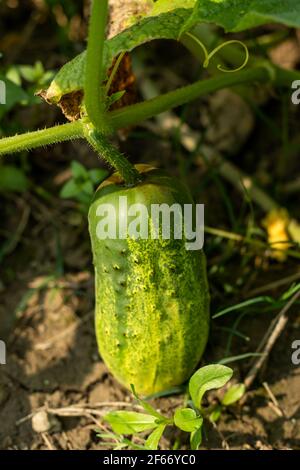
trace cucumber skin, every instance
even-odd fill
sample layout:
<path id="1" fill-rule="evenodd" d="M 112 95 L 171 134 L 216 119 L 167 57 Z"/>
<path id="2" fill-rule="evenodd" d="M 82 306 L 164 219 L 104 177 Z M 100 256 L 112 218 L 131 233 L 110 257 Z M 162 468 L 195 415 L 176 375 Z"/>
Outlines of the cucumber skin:
<path id="1" fill-rule="evenodd" d="M 143 182 L 136 187 L 128 188 L 118 182 L 102 186 L 97 190 L 89 212 L 89 226 L 95 271 L 95 282 L 96 300 L 95 323 L 97 340 L 100 354 L 108 367 L 118 381 L 128 388 L 132 383 L 139 394 L 147 395 L 166 390 L 183 383 L 188 380 L 200 360 L 206 345 L 209 331 L 209 292 L 206 271 L 205 254 L 201 251 L 186 251 L 185 240 L 132 240 L 99 240 L 96 235 L 98 219 L 96 212 L 99 203 L 109 203 L 118 208 L 119 196 L 127 196 L 128 204 L 141 203 L 146 205 L 150 214 L 150 204 L 194 203 L 186 187 L 160 170 L 147 169 L 143 167 L 141 171 L 146 171 Z M 119 178 L 114 174 L 111 181 Z"/>

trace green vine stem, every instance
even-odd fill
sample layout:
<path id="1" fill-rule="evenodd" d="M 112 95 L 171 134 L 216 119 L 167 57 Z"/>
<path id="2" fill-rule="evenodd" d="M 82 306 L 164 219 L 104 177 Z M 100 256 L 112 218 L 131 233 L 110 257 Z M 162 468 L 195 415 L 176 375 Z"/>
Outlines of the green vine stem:
<path id="1" fill-rule="evenodd" d="M 282 87 L 287 87 L 291 90 L 292 82 L 299 80 L 300 80 L 300 72 L 297 70 L 292 70 L 284 69 L 279 67 L 275 67 L 276 79 L 276 85 Z"/>
<path id="2" fill-rule="evenodd" d="M 296 71 L 283 70 L 270 64 L 250 68 L 235 74 L 216 76 L 218 77 L 198 81 L 193 84 L 178 89 L 150 100 L 107 113 L 106 117 L 112 127 L 115 131 L 122 128 L 138 124 L 144 120 L 151 118 L 170 109 L 187 103 L 209 93 L 228 87 L 233 87 L 237 85 L 257 82 L 264 83 L 269 82 L 274 78 L 274 84 L 280 86 L 290 88 L 293 81 L 300 79 L 300 73 Z M 76 122 L 54 127 L 47 129 L 0 139 L 0 155 L 12 153 L 24 150 L 28 150 L 39 147 L 60 142 L 84 137 L 83 121 L 76 121 Z M 100 128 L 100 133 L 104 130 Z"/>
<path id="3" fill-rule="evenodd" d="M 261 66 L 242 71 L 236 74 L 228 74 L 205 80 L 199 80 L 193 84 L 189 85 L 147 101 L 133 105 L 125 107 L 119 110 L 111 112 L 109 116 L 110 122 L 112 126 L 115 130 L 121 128 L 137 124 L 156 115 L 194 100 L 202 96 L 221 89 L 233 86 L 256 81 L 263 83 L 270 81 L 271 78 L 269 69 L 265 66 Z"/>
<path id="4" fill-rule="evenodd" d="M 104 78 L 103 61 L 103 55 L 108 12 L 108 0 L 92 0 L 91 14 L 89 28 L 85 75 L 84 96 L 86 109 L 88 117 L 95 127 L 105 133 L 109 133 L 109 129 L 107 125 L 107 121 L 105 115 L 105 96 L 102 84 Z"/>
<path id="5" fill-rule="evenodd" d="M 128 187 L 133 186 L 141 182 L 141 175 L 131 163 L 127 160 L 125 156 L 118 151 L 109 141 L 108 138 L 95 129 L 92 124 L 86 123 L 88 124 L 84 124 L 84 135 L 87 140 L 95 151 L 109 164 L 119 172 Z"/>
<path id="6" fill-rule="evenodd" d="M 108 14 L 108 0 L 93 0 L 89 28 L 84 91 L 87 116 L 87 123 L 83 122 L 83 131 L 86 139 L 97 153 L 114 168 L 118 171 L 128 186 L 132 186 L 136 184 L 140 181 L 140 175 L 133 165 L 111 144 L 105 136 L 111 133 L 111 129 L 107 118 L 106 111 L 105 101 L 115 74 L 122 58 L 121 55 L 117 61 L 111 77 L 108 81 L 106 88 L 102 86 L 105 72 L 103 68 L 103 55 L 105 39 L 105 32 Z"/>
<path id="7" fill-rule="evenodd" d="M 10 154 L 45 146 L 48 145 L 84 137 L 83 132 L 82 123 L 79 121 L 60 125 L 45 129 L 5 138 L 0 139 L 0 155 Z"/>
<path id="8" fill-rule="evenodd" d="M 122 52 L 118 57 L 116 60 L 115 64 L 108 80 L 105 89 L 105 95 L 108 96 L 112 85 L 115 77 L 119 69 L 121 63 L 126 53 L 124 52 Z"/>

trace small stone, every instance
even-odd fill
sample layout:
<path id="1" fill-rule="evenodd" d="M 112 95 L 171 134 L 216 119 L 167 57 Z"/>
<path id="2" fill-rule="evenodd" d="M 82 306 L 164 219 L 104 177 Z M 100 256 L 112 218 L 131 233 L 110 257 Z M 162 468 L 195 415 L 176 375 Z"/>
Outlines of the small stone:
<path id="1" fill-rule="evenodd" d="M 60 431 L 61 427 L 60 423 L 55 416 L 50 414 L 45 411 L 38 411 L 32 418 L 32 427 L 35 432 L 40 433 L 48 432 L 51 433 Z"/>
<path id="2" fill-rule="evenodd" d="M 249 444 L 245 443 L 245 445 L 244 443 L 242 447 L 243 449 L 244 450 L 252 450 L 252 448 Z"/>

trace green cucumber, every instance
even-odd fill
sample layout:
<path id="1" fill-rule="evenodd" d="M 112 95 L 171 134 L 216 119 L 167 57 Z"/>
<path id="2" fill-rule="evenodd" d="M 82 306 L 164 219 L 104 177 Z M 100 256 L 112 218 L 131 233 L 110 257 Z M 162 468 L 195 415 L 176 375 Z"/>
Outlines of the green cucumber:
<path id="1" fill-rule="evenodd" d="M 97 235 L 97 226 L 100 221 L 96 211 L 100 204 L 109 204 L 114 207 L 118 216 L 120 196 L 126 196 L 128 205 L 139 203 L 144 204 L 150 212 L 151 204 L 193 204 L 189 191 L 180 183 L 163 172 L 145 165 L 136 165 L 143 178 L 142 182 L 134 187 L 126 187 L 116 172 L 98 188 L 89 211 L 89 226 L 95 271 L 96 311 L 96 333 L 100 354 L 112 373 L 128 389 L 132 383 L 137 392 L 146 395 L 162 391 L 183 383 L 188 379 L 199 362 L 206 345 L 209 329 L 209 293 L 206 272 L 206 263 L 203 251 L 187 251 L 184 239 L 174 239 L 164 240 L 160 234 L 158 239 L 136 239 L 128 237 L 124 239 L 99 239 Z"/>

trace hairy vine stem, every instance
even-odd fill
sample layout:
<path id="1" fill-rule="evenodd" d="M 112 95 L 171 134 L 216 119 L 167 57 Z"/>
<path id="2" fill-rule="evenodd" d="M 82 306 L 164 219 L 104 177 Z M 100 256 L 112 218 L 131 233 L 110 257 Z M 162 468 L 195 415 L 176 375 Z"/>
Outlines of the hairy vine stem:
<path id="1" fill-rule="evenodd" d="M 86 63 L 85 82 L 84 90 L 86 111 L 88 116 L 86 124 L 82 122 L 84 136 L 98 154 L 119 172 L 127 185 L 131 186 L 138 183 L 140 179 L 139 173 L 135 168 L 108 140 L 105 136 L 111 133 L 111 129 L 107 118 L 106 109 L 106 97 L 115 74 L 122 58 L 122 56 L 117 60 L 116 65 L 108 82 L 106 90 L 103 84 L 105 71 L 103 69 L 103 55 L 105 39 L 105 32 L 108 14 L 108 0 L 93 0 L 90 20 Z"/>
<path id="2" fill-rule="evenodd" d="M 112 145 L 106 136 L 97 131 L 92 124 L 88 123 L 83 125 L 84 136 L 90 144 L 95 151 L 110 165 L 117 170 L 124 180 L 127 186 L 133 186 L 137 184 L 141 181 L 141 177 L 139 173 L 136 169 L 126 158 L 126 157 L 117 150 L 114 145 Z"/>
<path id="3" fill-rule="evenodd" d="M 48 145 L 80 138 L 84 138 L 82 125 L 81 121 L 75 121 L 75 122 L 59 125 L 49 128 L 4 138 L 0 139 L 0 156 L 2 155 L 9 154 L 41 147 Z"/>
<path id="4" fill-rule="evenodd" d="M 201 80 L 189 85 L 159 96 L 151 100 L 146 101 L 117 110 L 106 114 L 106 118 L 113 130 L 115 130 L 137 124 L 144 120 L 148 119 L 168 110 L 187 103 L 209 93 L 228 87 L 232 87 L 237 85 L 257 82 L 264 83 L 274 80 L 275 85 L 287 87 L 291 87 L 292 81 L 300 79 L 300 72 L 285 70 L 270 65 L 262 64 L 256 67 L 253 67 L 235 74 L 228 74 L 219 76 L 205 80 Z M 60 142 L 84 137 L 83 121 L 77 121 L 77 122 L 65 124 L 47 129 L 0 139 L 0 155 L 18 152 Z M 103 128 L 97 130 L 103 134 Z"/>
<path id="5" fill-rule="evenodd" d="M 105 35 L 108 13 L 108 0 L 93 0 L 91 10 L 86 61 L 84 93 L 84 99 L 87 113 L 89 118 L 93 125 L 104 133 L 109 132 L 105 115 L 105 98 L 102 84 L 104 76 L 103 63 L 103 53 L 104 49 Z"/>
<path id="6" fill-rule="evenodd" d="M 133 125 L 173 108 L 180 106 L 210 93 L 224 88 L 231 87 L 245 83 L 249 83 L 257 81 L 262 83 L 270 81 L 270 72 L 266 66 L 254 67 L 245 71 L 241 71 L 236 74 L 228 74 L 205 80 L 200 80 L 190 85 L 180 88 L 176 90 L 159 96 L 153 99 L 129 106 L 110 113 L 109 117 L 111 125 L 115 129 Z"/>

